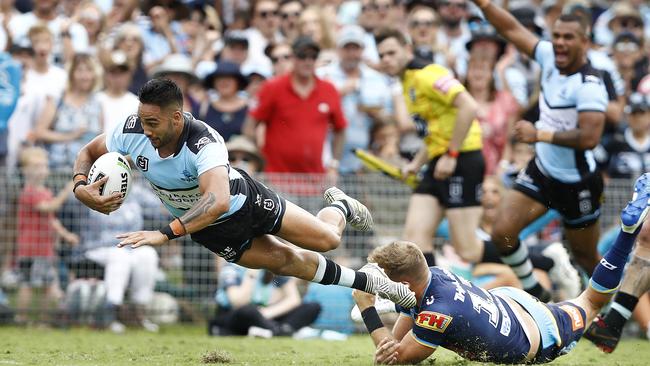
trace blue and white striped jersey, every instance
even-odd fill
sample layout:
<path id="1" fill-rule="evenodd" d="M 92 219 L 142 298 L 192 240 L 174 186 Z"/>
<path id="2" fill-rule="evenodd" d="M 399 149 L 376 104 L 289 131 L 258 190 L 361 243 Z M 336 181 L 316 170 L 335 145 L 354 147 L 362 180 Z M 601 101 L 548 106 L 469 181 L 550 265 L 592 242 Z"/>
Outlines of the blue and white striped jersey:
<path id="1" fill-rule="evenodd" d="M 539 101 L 540 117 L 536 124 L 537 129 L 553 131 L 564 131 L 578 128 L 578 113 L 588 111 L 606 112 L 608 100 L 608 95 L 600 72 L 594 68 L 588 63 L 575 73 L 563 75 L 555 66 L 555 58 L 552 43 L 548 41 L 539 41 L 535 48 L 533 55 L 542 68 L 541 81 L 542 91 Z M 547 143 L 539 142 L 535 144 L 537 165 L 544 174 L 557 180 L 568 183 L 580 182 L 586 175 L 596 170 L 596 163 L 591 150 L 579 150 Z"/>
<path id="2" fill-rule="evenodd" d="M 231 215 L 240 209 L 246 200 L 246 183 L 240 173 L 235 169 L 229 167 L 228 154 L 223 138 L 213 129 L 203 122 L 195 119 L 190 113 L 184 113 L 184 126 L 181 138 L 175 154 L 162 159 L 147 137 L 146 137 L 139 117 L 135 114 L 130 116 L 106 135 L 106 146 L 109 152 L 115 151 L 125 155 L 130 155 L 137 168 L 150 183 L 154 191 L 169 211 L 176 217 L 180 217 L 196 203 L 201 198 L 198 177 L 203 173 L 217 166 L 226 166 L 229 172 L 230 184 L 230 210 L 221 216 L 218 221 Z"/>

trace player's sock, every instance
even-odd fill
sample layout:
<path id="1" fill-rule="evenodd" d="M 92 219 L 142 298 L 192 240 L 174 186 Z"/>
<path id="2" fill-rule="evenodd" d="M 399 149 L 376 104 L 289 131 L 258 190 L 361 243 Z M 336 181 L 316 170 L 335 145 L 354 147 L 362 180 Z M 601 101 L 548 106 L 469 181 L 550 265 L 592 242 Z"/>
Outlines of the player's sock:
<path id="1" fill-rule="evenodd" d="M 344 219 L 349 219 L 350 214 L 350 210 L 346 201 L 335 201 L 330 204 L 326 207 L 331 207 L 336 209 L 343 214 Z"/>
<path id="2" fill-rule="evenodd" d="M 435 257 L 433 253 L 434 252 L 427 252 L 423 253 L 428 266 L 430 267 L 435 266 Z"/>
<path id="3" fill-rule="evenodd" d="M 497 263 L 502 264 L 503 262 L 500 256 L 500 254 L 495 244 L 491 240 L 483 241 L 484 247 L 483 255 L 481 259 L 480 263 Z M 553 259 L 545 256 L 543 254 L 532 251 L 529 255 L 533 268 L 541 269 L 545 271 L 549 271 L 553 267 L 554 263 Z"/>
<path id="4" fill-rule="evenodd" d="M 536 296 L 538 295 L 531 291 L 538 291 L 538 287 L 542 289 L 537 280 L 534 276 L 532 263 L 529 257 L 528 249 L 526 245 L 522 245 L 518 240 L 515 244 L 514 250 L 508 254 L 501 256 L 502 262 L 510 266 L 521 282 L 524 289 L 528 292 Z"/>
<path id="5" fill-rule="evenodd" d="M 480 263 L 503 263 L 502 258 L 501 260 L 500 254 L 496 246 L 493 242 L 489 240 L 485 240 L 483 243 L 483 254 Z"/>
<path id="6" fill-rule="evenodd" d="M 633 246 L 638 230 L 634 233 L 629 233 L 621 230 L 618 235 L 613 245 L 610 249 L 603 257 L 600 262 L 596 267 L 590 280 L 590 287 L 596 291 L 602 293 L 611 293 L 617 289 L 621 280 L 626 263 Z"/>
<path id="7" fill-rule="evenodd" d="M 608 314 L 604 318 L 605 323 L 610 327 L 611 331 L 617 335 L 620 335 L 625 324 L 630 317 L 639 299 L 633 295 L 621 292 L 618 292 L 615 296 Z"/>
<path id="8" fill-rule="evenodd" d="M 338 285 L 357 289 L 362 291 L 366 291 L 367 283 L 367 276 L 364 272 L 356 271 L 340 265 L 325 257 L 319 253 L 315 253 L 318 257 L 318 267 L 315 276 L 311 281 L 325 285 Z"/>

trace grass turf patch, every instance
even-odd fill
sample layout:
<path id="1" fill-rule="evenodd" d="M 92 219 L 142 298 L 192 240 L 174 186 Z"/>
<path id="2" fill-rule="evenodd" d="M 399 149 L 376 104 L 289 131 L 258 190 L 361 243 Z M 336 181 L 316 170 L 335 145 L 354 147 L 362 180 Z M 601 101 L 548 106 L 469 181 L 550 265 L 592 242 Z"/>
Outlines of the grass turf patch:
<path id="1" fill-rule="evenodd" d="M 362 335 L 354 336 L 343 342 L 315 340 L 296 341 L 289 338 L 261 339 L 251 339 L 243 337 L 208 337 L 204 327 L 188 326 L 163 327 L 158 335 L 130 329 L 126 334 L 116 335 L 109 332 L 84 329 L 61 330 L 5 327 L 0 328 L 0 365 L 195 365 L 199 366 L 212 365 L 372 365 L 373 346 L 369 337 Z M 581 342 L 575 350 L 552 363 L 554 365 L 588 365 L 592 364 L 625 365 L 645 365 L 650 358 L 650 344 L 645 340 L 630 339 L 622 342 L 614 355 L 604 355 L 587 341 Z M 440 349 L 429 359 L 423 365 L 479 365 L 462 359 L 453 353 Z"/>

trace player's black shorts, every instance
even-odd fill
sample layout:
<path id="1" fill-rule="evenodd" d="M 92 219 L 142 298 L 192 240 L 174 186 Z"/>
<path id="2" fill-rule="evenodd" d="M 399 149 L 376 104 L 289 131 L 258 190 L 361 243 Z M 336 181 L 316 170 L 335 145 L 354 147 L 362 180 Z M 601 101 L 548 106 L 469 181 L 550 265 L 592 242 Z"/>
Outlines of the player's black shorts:
<path id="1" fill-rule="evenodd" d="M 420 183 L 416 188 L 414 192 L 420 194 L 428 194 L 436 197 L 442 206 L 448 208 L 456 208 L 476 206 L 480 206 L 480 200 L 481 190 L 485 169 L 485 163 L 481 150 L 464 152 L 458 156 L 456 168 L 452 176 L 444 180 L 438 180 L 433 177 L 435 166 L 440 156 L 433 158 L 428 164 Z"/>
<path id="2" fill-rule="evenodd" d="M 237 262 L 245 251 L 251 247 L 253 238 L 266 234 L 274 234 L 279 231 L 286 208 L 286 203 L 285 199 L 261 183 L 256 181 L 243 171 L 238 169 L 246 184 L 242 185 L 241 194 L 246 195 L 246 200 L 242 207 L 230 216 L 191 235 L 192 240 L 201 244 L 213 252 L 230 262 Z"/>
<path id="3" fill-rule="evenodd" d="M 546 176 L 541 171 L 533 158 L 526 168 L 517 175 L 513 186 L 515 190 L 519 191 L 546 206 L 556 210 L 562 215 L 565 227 L 578 229 L 590 226 L 599 220 L 601 202 L 603 198 L 603 180 L 601 174 L 597 171 L 593 173 L 581 181 L 574 183 L 565 183 Z"/>
<path id="4" fill-rule="evenodd" d="M 567 354 L 575 347 L 578 341 L 582 336 L 585 330 L 586 314 L 584 309 L 570 302 L 561 302 L 554 304 L 543 304 L 552 314 L 556 324 L 559 337 L 561 344 L 558 346 L 549 347 L 545 349 L 540 349 L 534 360 L 535 363 L 544 363 L 549 362 L 560 356 Z"/>

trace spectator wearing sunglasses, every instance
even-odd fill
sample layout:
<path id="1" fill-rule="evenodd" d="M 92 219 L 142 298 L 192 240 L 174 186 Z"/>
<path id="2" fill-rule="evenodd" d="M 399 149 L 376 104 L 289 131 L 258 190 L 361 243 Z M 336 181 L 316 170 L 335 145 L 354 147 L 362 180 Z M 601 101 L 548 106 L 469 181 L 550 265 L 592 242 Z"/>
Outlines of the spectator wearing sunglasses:
<path id="1" fill-rule="evenodd" d="M 287 42 L 293 42 L 299 35 L 298 21 L 305 6 L 301 0 L 282 0 L 279 5 L 280 27 L 280 31 L 282 35 Z"/>
<path id="2" fill-rule="evenodd" d="M 641 41 L 632 32 L 623 32 L 616 37 L 612 46 L 612 58 L 625 84 L 626 93 L 629 94 L 635 91 L 640 81 L 648 71 L 648 57 L 644 55 Z"/>
<path id="3" fill-rule="evenodd" d="M 267 0 L 262 0 L 254 3 L 252 10 L 252 26 L 248 28 L 245 32 L 248 42 L 248 49 L 249 53 L 248 60 L 250 62 L 259 64 L 264 62 L 268 64 L 269 60 L 264 53 L 264 51 L 268 44 L 280 41 L 282 37 L 279 30 L 279 7 L 277 1 Z"/>
<path id="4" fill-rule="evenodd" d="M 315 76 L 316 61 L 321 47 L 309 37 L 300 37 L 293 43 L 294 65 L 293 70 L 288 74 L 276 77 L 266 82 L 259 92 L 256 105 L 252 110 L 244 128 L 245 134 L 252 139 L 256 139 L 256 128 L 259 124 L 264 126 L 262 138 L 256 141 L 266 161 L 265 172 L 278 173 L 313 173 L 319 176 L 326 173 L 333 178 L 337 176 L 339 163 L 342 153 L 347 123 L 343 114 L 339 94 L 334 85 Z M 288 192 L 306 195 L 319 192 L 314 185 L 314 191 Z M 330 146 L 326 147 L 327 135 L 331 128 L 333 132 Z M 325 165 L 323 155 L 327 149 L 332 157 Z M 285 189 L 290 191 L 298 186 L 294 185 Z"/>
<path id="5" fill-rule="evenodd" d="M 447 67 L 454 66 L 454 57 L 437 43 L 437 34 L 439 30 L 439 21 L 435 12 L 432 8 L 424 7 L 417 7 L 408 15 L 408 29 L 413 45 L 413 50 L 415 58 L 426 63 L 435 63 Z"/>
<path id="6" fill-rule="evenodd" d="M 471 34 L 466 21 L 468 14 L 467 9 L 468 5 L 466 0 L 441 0 L 438 4 L 438 14 L 440 15 L 441 27 L 439 32 L 437 32 L 437 44 L 448 49 L 456 56 L 457 60 L 465 60 L 464 64 L 459 62 L 458 66 L 466 65 L 466 60 L 469 58 L 465 45 L 471 38 Z M 464 78 L 466 70 L 462 69 L 457 71 L 458 75 Z"/>
<path id="7" fill-rule="evenodd" d="M 266 56 L 271 60 L 272 66 L 273 75 L 275 76 L 287 74 L 292 70 L 293 66 L 293 60 L 292 49 L 290 44 L 283 42 L 270 44 L 266 47 L 265 52 Z"/>
<path id="8" fill-rule="evenodd" d="M 595 155 L 599 164 L 606 176 L 613 178 L 632 178 L 650 170 L 650 126 L 650 101 L 648 96 L 638 93 L 633 93 L 630 97 L 625 111 L 627 122 L 627 126 L 623 132 L 616 135 L 607 143 L 603 145 L 599 145 Z"/>
<path id="9" fill-rule="evenodd" d="M 650 35 L 650 7 L 644 0 L 624 0 L 622 1 L 617 1 L 607 10 L 600 15 L 594 25 L 594 39 L 597 44 L 605 46 L 611 46 L 617 34 L 626 31 L 632 31 L 639 39 L 643 40 L 646 35 Z"/>
<path id="10" fill-rule="evenodd" d="M 317 70 L 317 74 L 335 85 L 341 96 L 341 102 L 345 118 L 350 122 L 346 131 L 345 146 L 339 170 L 340 174 L 354 174 L 360 172 L 363 168 L 363 164 L 354 155 L 353 150 L 358 148 L 368 150 L 370 143 L 370 133 L 374 124 L 386 124 L 392 122 L 392 116 L 389 112 L 391 96 L 389 90 L 389 81 L 386 76 L 370 68 L 364 63 L 362 58 L 364 47 L 365 31 L 361 27 L 354 25 L 349 25 L 342 28 L 337 35 L 337 46 L 338 60 Z"/>
<path id="11" fill-rule="evenodd" d="M 264 167 L 264 160 L 260 154 L 259 150 L 251 140 L 243 136 L 233 136 L 226 144 L 226 149 L 227 147 L 229 161 L 232 167 L 238 168 L 246 171 L 252 174 L 261 172 Z"/>

